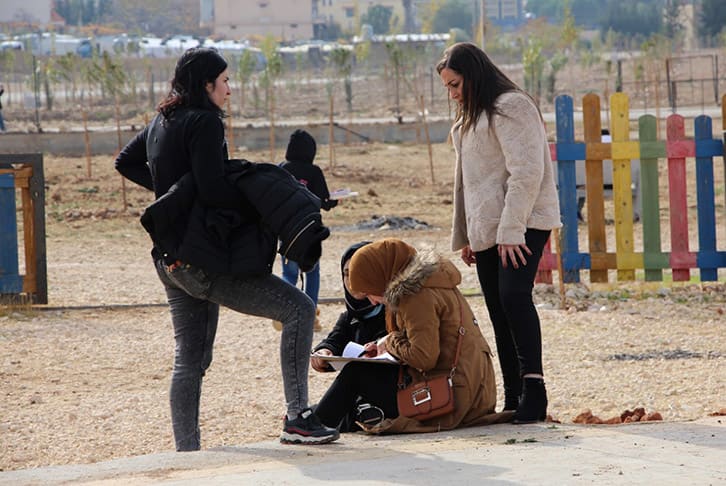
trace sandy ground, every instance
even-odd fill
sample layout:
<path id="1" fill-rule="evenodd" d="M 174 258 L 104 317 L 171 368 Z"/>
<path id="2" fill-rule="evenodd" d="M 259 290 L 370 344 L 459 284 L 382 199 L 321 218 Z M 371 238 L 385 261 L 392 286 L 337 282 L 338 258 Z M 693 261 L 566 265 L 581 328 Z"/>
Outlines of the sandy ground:
<path id="1" fill-rule="evenodd" d="M 148 238 L 138 223 L 137 212 L 149 202 L 148 193 L 126 185 L 128 208 L 123 211 L 120 178 L 112 170 L 110 157 L 93 159 L 93 175 L 87 178 L 85 160 L 46 158 L 49 301 L 47 308 L 12 307 L 0 309 L 0 391 L 0 471 L 50 465 L 93 462 L 119 457 L 173 450 L 168 404 L 168 390 L 173 354 L 173 337 L 163 292 L 150 264 Z M 726 383 L 726 290 L 722 275 L 719 284 L 621 283 L 567 285 L 564 308 L 558 286 L 537 285 L 535 295 L 542 321 L 545 371 L 552 417 L 568 423 L 586 409 L 605 419 L 637 407 L 659 412 L 666 421 L 696 419 L 726 407 L 722 384 Z M 329 165 L 326 148 L 321 148 L 318 163 L 324 168 L 331 188 L 348 187 L 361 193 L 324 216 L 333 233 L 324 244 L 320 309 L 324 331 L 315 334 L 315 343 L 331 328 L 343 306 L 333 300 L 341 295 L 339 255 L 352 242 L 389 236 L 401 237 L 416 246 L 433 248 L 452 259 L 463 272 L 462 290 L 477 293 L 475 270 L 465 267 L 448 248 L 451 182 L 451 148 L 445 145 L 434 146 L 435 184 L 431 184 L 426 147 L 391 145 L 339 147 L 335 168 Z M 268 321 L 222 311 L 213 362 L 204 384 L 201 414 L 202 440 L 205 448 L 246 443 L 278 437 L 284 410 L 278 356 L 279 336 Z M 411 216 L 427 222 L 433 228 L 420 231 L 343 231 L 344 227 L 376 215 Z M 469 300 L 490 343 L 495 344 L 481 295 L 470 295 Z M 335 375 L 310 372 L 310 402 L 320 397 Z M 260 154 L 238 154 L 259 161 Z"/>

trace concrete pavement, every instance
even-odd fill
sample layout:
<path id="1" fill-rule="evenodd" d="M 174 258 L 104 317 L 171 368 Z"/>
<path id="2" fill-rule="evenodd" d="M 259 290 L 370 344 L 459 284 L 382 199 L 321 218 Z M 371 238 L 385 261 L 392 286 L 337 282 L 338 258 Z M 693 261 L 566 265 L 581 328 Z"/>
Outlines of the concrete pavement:
<path id="1" fill-rule="evenodd" d="M 170 452 L 115 460 L 93 464 L 50 467 L 0 473 L 0 484 L 25 485 L 87 484 L 127 486 L 153 484 L 180 485 L 287 485 L 310 484 L 400 485 L 493 484 L 521 485 L 606 484 L 711 485 L 726 484 L 726 417 L 708 417 L 691 422 L 655 422 L 614 425 L 538 424 L 517 426 L 509 424 L 464 429 L 441 433 L 375 437 L 358 434 L 344 434 L 337 443 L 321 446 L 288 446 L 272 441 L 186 453 Z"/>

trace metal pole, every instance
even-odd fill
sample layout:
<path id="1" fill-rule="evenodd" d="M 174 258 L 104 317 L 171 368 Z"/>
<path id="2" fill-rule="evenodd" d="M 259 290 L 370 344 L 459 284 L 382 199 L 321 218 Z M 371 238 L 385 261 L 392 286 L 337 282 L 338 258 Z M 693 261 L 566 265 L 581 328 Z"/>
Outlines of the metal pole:
<path id="1" fill-rule="evenodd" d="M 487 13 L 486 4 L 486 0 L 481 0 L 480 23 L 480 45 L 483 50 L 485 49 L 486 31 Z"/>
<path id="2" fill-rule="evenodd" d="M 33 86 L 35 106 L 35 124 L 37 129 L 39 133 L 42 133 L 42 129 L 40 123 L 39 109 L 40 105 L 40 101 L 39 72 L 37 63 L 37 59 L 34 54 L 32 58 L 33 70 Z"/>
<path id="3" fill-rule="evenodd" d="M 714 69 L 713 76 L 714 98 L 717 106 L 719 101 L 718 94 L 718 55 L 716 54 L 713 58 L 713 65 Z"/>
<path id="4" fill-rule="evenodd" d="M 668 99 L 670 104 L 672 105 L 673 103 L 673 97 L 674 95 L 671 90 L 672 87 L 670 73 L 671 69 L 671 65 L 670 58 L 665 59 L 666 75 L 666 82 L 668 93 Z"/>
<path id="5" fill-rule="evenodd" d="M 478 0 L 473 0 L 472 5 L 473 10 L 472 11 L 472 39 L 476 39 L 477 35 L 477 28 L 479 24 L 479 23 L 478 19 L 476 15 L 478 6 Z"/>
<path id="6" fill-rule="evenodd" d="M 435 68 L 431 67 L 429 68 L 430 74 L 430 101 L 429 105 L 433 107 L 434 103 L 434 69 Z"/>

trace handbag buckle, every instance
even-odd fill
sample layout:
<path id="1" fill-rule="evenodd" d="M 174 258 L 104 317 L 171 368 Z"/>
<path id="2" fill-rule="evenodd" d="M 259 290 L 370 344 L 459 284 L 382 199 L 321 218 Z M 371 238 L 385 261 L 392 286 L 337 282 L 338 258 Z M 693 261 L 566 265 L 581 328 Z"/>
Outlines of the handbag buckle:
<path id="1" fill-rule="evenodd" d="M 432 399 L 429 387 L 425 387 L 416 390 L 412 392 L 412 397 L 413 405 L 416 406 L 429 401 Z"/>

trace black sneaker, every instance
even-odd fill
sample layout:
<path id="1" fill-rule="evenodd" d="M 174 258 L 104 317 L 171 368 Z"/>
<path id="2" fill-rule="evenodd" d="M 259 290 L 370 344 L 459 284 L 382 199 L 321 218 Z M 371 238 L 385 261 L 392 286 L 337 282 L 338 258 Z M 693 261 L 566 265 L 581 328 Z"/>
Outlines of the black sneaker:
<path id="1" fill-rule="evenodd" d="M 367 426 L 373 427 L 383 421 L 385 417 L 383 411 L 379 407 L 366 403 L 359 403 L 356 408 L 356 421 Z"/>
<path id="2" fill-rule="evenodd" d="M 300 413 L 296 419 L 292 420 L 285 418 L 283 431 L 280 438 L 280 443 L 291 444 L 324 444 L 332 442 L 339 438 L 339 433 L 337 429 L 324 426 L 310 408 L 306 408 Z"/>

